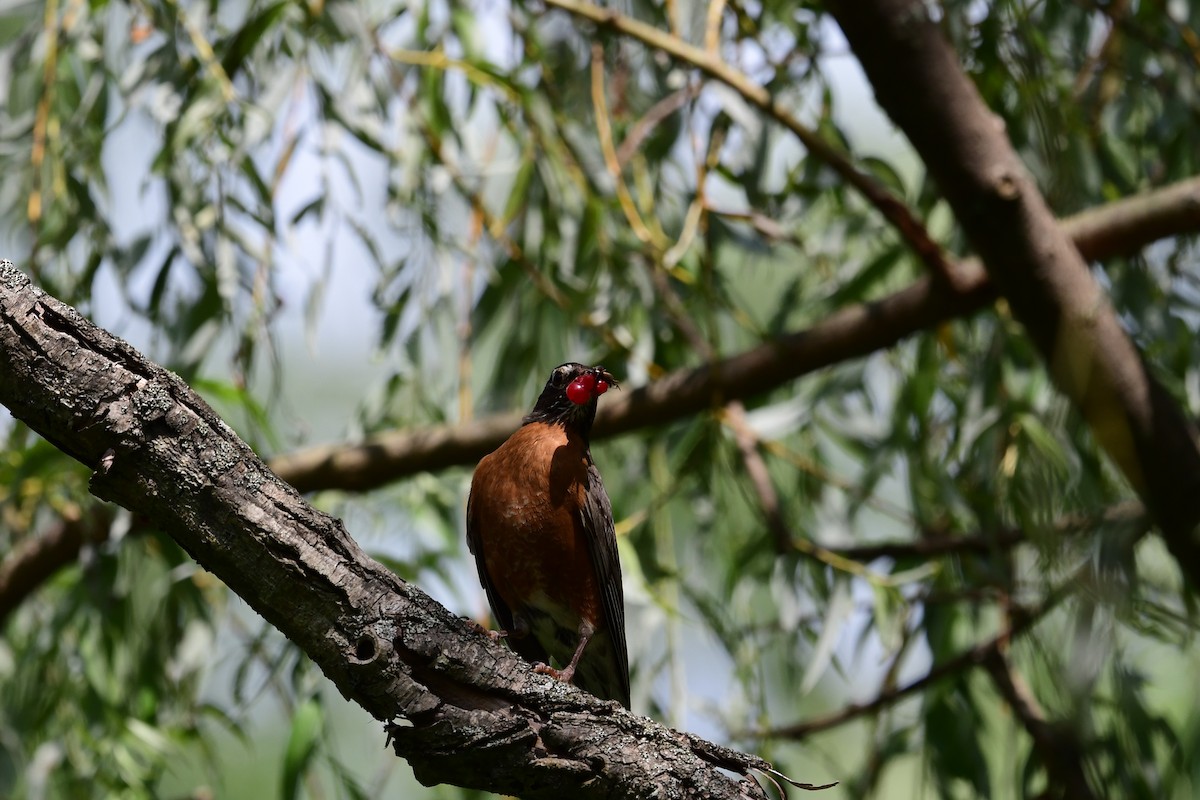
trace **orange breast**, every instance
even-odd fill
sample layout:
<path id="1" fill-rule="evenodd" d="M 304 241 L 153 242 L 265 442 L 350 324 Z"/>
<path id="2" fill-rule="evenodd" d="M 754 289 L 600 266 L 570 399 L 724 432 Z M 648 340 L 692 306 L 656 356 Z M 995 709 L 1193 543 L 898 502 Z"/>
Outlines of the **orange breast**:
<path id="1" fill-rule="evenodd" d="M 558 426 L 533 424 L 524 426 L 478 465 L 472 484 L 472 517 L 483 549 L 485 568 L 499 596 L 515 612 L 525 605 L 548 612 L 573 629 L 581 618 L 601 628 L 604 622 L 597 578 L 579 519 L 587 489 L 586 449 L 582 441 Z"/>

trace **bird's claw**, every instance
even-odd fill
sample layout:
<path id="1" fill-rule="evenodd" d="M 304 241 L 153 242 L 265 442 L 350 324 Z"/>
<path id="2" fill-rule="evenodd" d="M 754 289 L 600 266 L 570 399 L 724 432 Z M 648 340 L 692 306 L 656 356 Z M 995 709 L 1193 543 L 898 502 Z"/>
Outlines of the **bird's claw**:
<path id="1" fill-rule="evenodd" d="M 467 623 L 477 632 L 485 635 L 493 641 L 498 641 L 510 635 L 507 630 L 494 630 L 490 629 L 470 618 L 464 618 Z"/>
<path id="2" fill-rule="evenodd" d="M 575 669 L 571 666 L 561 670 L 556 669 L 542 662 L 538 662 L 533 665 L 534 671 L 538 673 L 548 675 L 563 682 L 570 683 L 574 674 Z"/>

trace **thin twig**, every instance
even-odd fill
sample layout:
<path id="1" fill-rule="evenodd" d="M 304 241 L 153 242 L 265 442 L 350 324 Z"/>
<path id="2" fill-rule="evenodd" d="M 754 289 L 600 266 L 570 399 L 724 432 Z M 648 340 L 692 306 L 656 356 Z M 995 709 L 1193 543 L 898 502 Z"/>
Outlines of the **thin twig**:
<path id="1" fill-rule="evenodd" d="M 923 676 L 901 687 L 881 693 L 868 702 L 851 704 L 836 712 L 801 723 L 748 733 L 755 738 L 783 738 L 799 740 L 813 734 L 839 726 L 862 716 L 875 713 L 947 677 L 984 664 L 1012 640 L 1028 631 L 1067 596 L 1072 585 L 1069 581 L 1065 587 L 1051 593 L 1039 606 L 1015 618 L 1011 625 L 995 636 L 933 667 Z"/>
<path id="2" fill-rule="evenodd" d="M 710 0 L 706 15 L 705 50 L 714 56 L 719 56 L 721 24 L 726 3 L 725 0 Z"/>
<path id="3" fill-rule="evenodd" d="M 721 420 L 733 430 L 738 448 L 764 518 L 779 553 L 796 552 L 837 570 L 863 579 L 876 586 L 891 586 L 897 583 L 898 578 L 875 572 L 865 565 L 793 533 L 782 513 L 777 493 L 758 449 L 758 439 L 745 420 L 744 406 L 737 399 L 726 405 Z"/>
<path id="4" fill-rule="evenodd" d="M 699 94 L 700 84 L 691 84 L 660 99 L 631 127 L 629 132 L 616 149 L 617 167 L 623 169 L 653 130 L 673 114 L 681 109 Z"/>
<path id="5" fill-rule="evenodd" d="M 734 439 L 758 501 L 759 507 L 773 539 L 777 553 L 787 553 L 793 549 L 793 535 L 782 513 L 776 489 L 758 447 L 758 438 L 745 420 L 745 408 L 741 401 L 734 401 L 726 405 L 724 418 L 734 434 Z"/>
<path id="6" fill-rule="evenodd" d="M 888 220 L 933 274 L 950 286 L 957 288 L 959 278 L 951 263 L 920 221 L 911 212 L 905 203 L 873 176 L 857 168 L 845 154 L 815 131 L 804 125 L 765 88 L 751 80 L 746 74 L 728 64 L 716 53 L 699 48 L 675 36 L 610 9 L 579 0 L 546 0 L 547 4 L 610 29 L 655 48 L 729 86 L 749 103 L 786 128 L 801 141 L 812 155 L 824 163 L 855 189 Z"/>
<path id="7" fill-rule="evenodd" d="M 880 558 L 902 559 L 928 558 L 969 553 L 983 554 L 1005 550 L 1031 539 L 1026 531 L 1016 527 L 968 536 L 931 536 L 911 541 L 897 541 L 846 547 L 829 546 L 830 550 L 844 557 L 867 563 Z M 1086 532 L 1099 526 L 1149 521 L 1144 508 L 1138 501 L 1117 504 L 1098 515 L 1073 514 L 1056 521 L 1051 529 L 1058 536 Z"/>
<path id="8" fill-rule="evenodd" d="M 706 195 L 708 174 L 719 165 L 720 152 L 725 140 L 725 131 L 721 129 L 713 132 L 708 143 L 707 153 L 701 158 L 697 158 L 695 196 L 690 204 L 678 239 L 663 255 L 662 261 L 665 268 L 670 269 L 674 268 L 688 251 L 697 233 L 705 225 L 707 205 Z"/>
<path id="9" fill-rule="evenodd" d="M 1076 800 L 1093 800 L 1099 796 L 1093 789 L 1087 776 L 1084 748 L 1077 734 L 1066 723 L 1056 724 L 1048 720 L 1031 689 L 1001 650 L 997 649 L 985 658 L 984 665 L 998 691 L 1034 742 L 1034 751 L 1043 764 L 1052 784 L 1063 790 L 1066 796 Z"/>
<path id="10" fill-rule="evenodd" d="M 30 155 L 32 186 L 28 196 L 26 213 L 28 221 L 37 226 L 43 215 L 43 194 L 46 187 L 42 186 L 44 164 L 47 149 L 50 112 L 54 99 L 57 68 L 59 24 L 57 14 L 58 5 L 57 0 L 47 0 L 43 15 L 43 29 L 45 53 L 42 80 L 42 93 L 38 100 L 32 132 L 32 143 Z M 35 242 L 41 237 L 34 235 Z"/>
<path id="11" fill-rule="evenodd" d="M 604 83 L 604 52 L 602 44 L 598 42 L 592 45 L 591 74 L 591 95 L 596 121 L 597 135 L 608 172 L 613 181 L 619 203 L 632 230 L 639 240 L 661 252 L 666 249 L 667 244 L 660 233 L 651 230 L 643 219 L 632 198 L 622 176 L 621 163 L 614 148 L 612 129 L 606 101 Z"/>

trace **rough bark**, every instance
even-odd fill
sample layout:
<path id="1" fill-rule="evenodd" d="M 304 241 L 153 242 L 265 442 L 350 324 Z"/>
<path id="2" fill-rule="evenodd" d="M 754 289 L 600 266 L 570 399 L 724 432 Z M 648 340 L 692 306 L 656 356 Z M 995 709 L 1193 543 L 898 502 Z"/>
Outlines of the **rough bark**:
<path id="1" fill-rule="evenodd" d="M 279 479 L 188 386 L 117 338 L 87 322 L 74 310 L 38 290 L 6 261 L 0 268 L 0 400 L 13 415 L 94 471 L 90 487 L 96 495 L 147 516 L 310 656 L 346 697 L 386 722 L 396 752 L 410 762 L 418 779 L 427 784 L 446 782 L 534 798 L 696 797 L 735 798 L 766 797 L 753 778 L 733 779 L 716 768 L 767 769 L 766 762 L 700 742 L 535 672 L 517 656 L 366 556 L 337 520 L 309 506 L 295 489 Z"/>
<path id="2" fill-rule="evenodd" d="M 867 0 L 829 4 L 873 86 L 879 103 L 904 131 L 934 177 L 992 279 L 1041 352 L 1056 383 L 1082 413 L 1094 435 L 1153 513 L 1167 544 L 1193 585 L 1200 586 L 1200 455 L 1197 429 L 1183 414 L 1175 400 L 1151 374 L 1122 327 L 1105 293 L 1088 270 L 1083 257 L 1057 222 L 1005 135 L 1003 124 L 987 107 L 957 62 L 957 56 L 919 0 Z"/>

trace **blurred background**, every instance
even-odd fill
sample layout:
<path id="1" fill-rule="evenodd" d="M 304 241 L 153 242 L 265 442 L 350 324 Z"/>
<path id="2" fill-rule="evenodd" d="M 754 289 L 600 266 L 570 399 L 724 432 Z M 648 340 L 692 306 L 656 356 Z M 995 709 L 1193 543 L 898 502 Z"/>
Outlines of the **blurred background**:
<path id="1" fill-rule="evenodd" d="M 567 359 L 605 365 L 631 389 L 841 319 L 926 277 L 927 266 L 862 186 L 894 199 L 953 259 L 971 254 L 922 164 L 880 111 L 847 43 L 819 3 L 728 0 L 613 3 L 617 22 L 596 26 L 595 7 L 572 0 L 445 2 L 0 2 L 0 250 L 46 289 L 182 376 L 267 460 L 322 446 L 351 447 L 380 432 L 441 427 L 530 408 L 551 368 Z M 615 509 L 624 572 L 635 712 L 763 756 L 802 782 L 842 782 L 823 797 L 1059 797 L 1061 759 L 1075 759 L 1100 797 L 1193 798 L 1200 789 L 1197 597 L 1078 414 L 1053 389 L 1036 351 L 1000 300 L 971 315 L 919 325 L 843 356 L 848 337 L 874 338 L 870 314 L 843 331 L 818 369 L 774 365 L 762 391 L 592 443 Z M 0 797 L 324 798 L 481 796 L 455 787 L 421 787 L 384 745 L 382 725 L 342 699 L 307 658 L 184 554 L 165 532 L 87 495 L 88 471 L 0 412 Z M 1187 2 L 942 2 L 938 20 L 1058 215 L 1066 216 L 1195 176 L 1200 169 L 1200 9 Z M 457 613 L 489 622 L 462 528 L 473 457 L 441 470 L 384 469 L 357 493 L 317 487 L 310 500 L 340 518 L 367 551 Z M 1194 237 L 1178 235 L 1093 267 L 1147 361 L 1193 419 L 1200 408 L 1200 267 Z"/>

